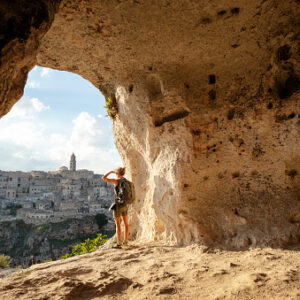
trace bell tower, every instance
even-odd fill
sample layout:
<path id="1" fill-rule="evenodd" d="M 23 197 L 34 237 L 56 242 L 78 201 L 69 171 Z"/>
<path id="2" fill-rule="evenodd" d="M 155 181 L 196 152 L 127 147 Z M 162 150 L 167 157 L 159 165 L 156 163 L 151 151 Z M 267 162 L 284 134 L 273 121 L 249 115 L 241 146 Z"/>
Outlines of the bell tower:
<path id="1" fill-rule="evenodd" d="M 76 171 L 76 158 L 73 152 L 70 159 L 70 171 Z"/>

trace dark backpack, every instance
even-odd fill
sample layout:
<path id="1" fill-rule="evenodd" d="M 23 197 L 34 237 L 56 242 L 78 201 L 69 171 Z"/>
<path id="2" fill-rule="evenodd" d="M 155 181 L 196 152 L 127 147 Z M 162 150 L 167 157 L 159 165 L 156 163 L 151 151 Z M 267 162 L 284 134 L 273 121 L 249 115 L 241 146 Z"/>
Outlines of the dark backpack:
<path id="1" fill-rule="evenodd" d="M 134 202 L 135 198 L 135 191 L 134 184 L 130 181 L 125 178 L 121 178 L 123 179 L 120 179 L 118 185 L 115 189 L 116 197 L 116 203 L 119 207 L 126 206 Z"/>

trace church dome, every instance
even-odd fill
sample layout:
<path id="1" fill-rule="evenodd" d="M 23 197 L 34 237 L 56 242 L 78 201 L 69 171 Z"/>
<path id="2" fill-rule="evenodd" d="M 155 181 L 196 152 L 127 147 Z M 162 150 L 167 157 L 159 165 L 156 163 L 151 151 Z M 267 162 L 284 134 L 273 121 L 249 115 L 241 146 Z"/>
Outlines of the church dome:
<path id="1" fill-rule="evenodd" d="M 65 166 L 63 166 L 59 168 L 59 171 L 65 171 L 69 169 Z"/>

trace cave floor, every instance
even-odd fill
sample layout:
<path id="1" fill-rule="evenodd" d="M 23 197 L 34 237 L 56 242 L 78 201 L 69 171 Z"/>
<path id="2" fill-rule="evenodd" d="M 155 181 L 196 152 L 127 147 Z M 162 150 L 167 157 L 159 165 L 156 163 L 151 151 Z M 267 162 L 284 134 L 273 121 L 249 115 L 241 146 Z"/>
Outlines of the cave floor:
<path id="1" fill-rule="evenodd" d="M 53 262 L 34 265 L 27 269 L 0 279 L 0 299 L 145 299 L 300 299 L 300 248 L 288 249 L 256 248 L 244 251 L 228 251 L 209 248 L 195 244 L 185 247 L 168 246 L 158 243 L 143 244 L 131 243 L 121 249 L 112 249 L 108 247 L 100 249 L 93 253 Z"/>

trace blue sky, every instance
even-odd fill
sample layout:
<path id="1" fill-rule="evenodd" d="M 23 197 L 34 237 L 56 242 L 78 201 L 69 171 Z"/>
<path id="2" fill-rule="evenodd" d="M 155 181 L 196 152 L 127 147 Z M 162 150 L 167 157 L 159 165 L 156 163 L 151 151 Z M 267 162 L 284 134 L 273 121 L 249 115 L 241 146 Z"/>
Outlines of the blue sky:
<path id="1" fill-rule="evenodd" d="M 0 119 L 0 170 L 20 170 L 25 171 L 38 170 L 51 171 L 56 170 L 63 165 L 69 167 L 69 157 L 73 151 L 77 158 L 77 167 L 81 169 L 88 169 L 102 174 L 122 164 L 121 160 L 113 142 L 112 129 L 110 119 L 106 117 L 105 102 L 103 95 L 90 82 L 75 74 L 36 66 L 29 74 L 23 97 L 17 103 L 8 114 Z"/>

